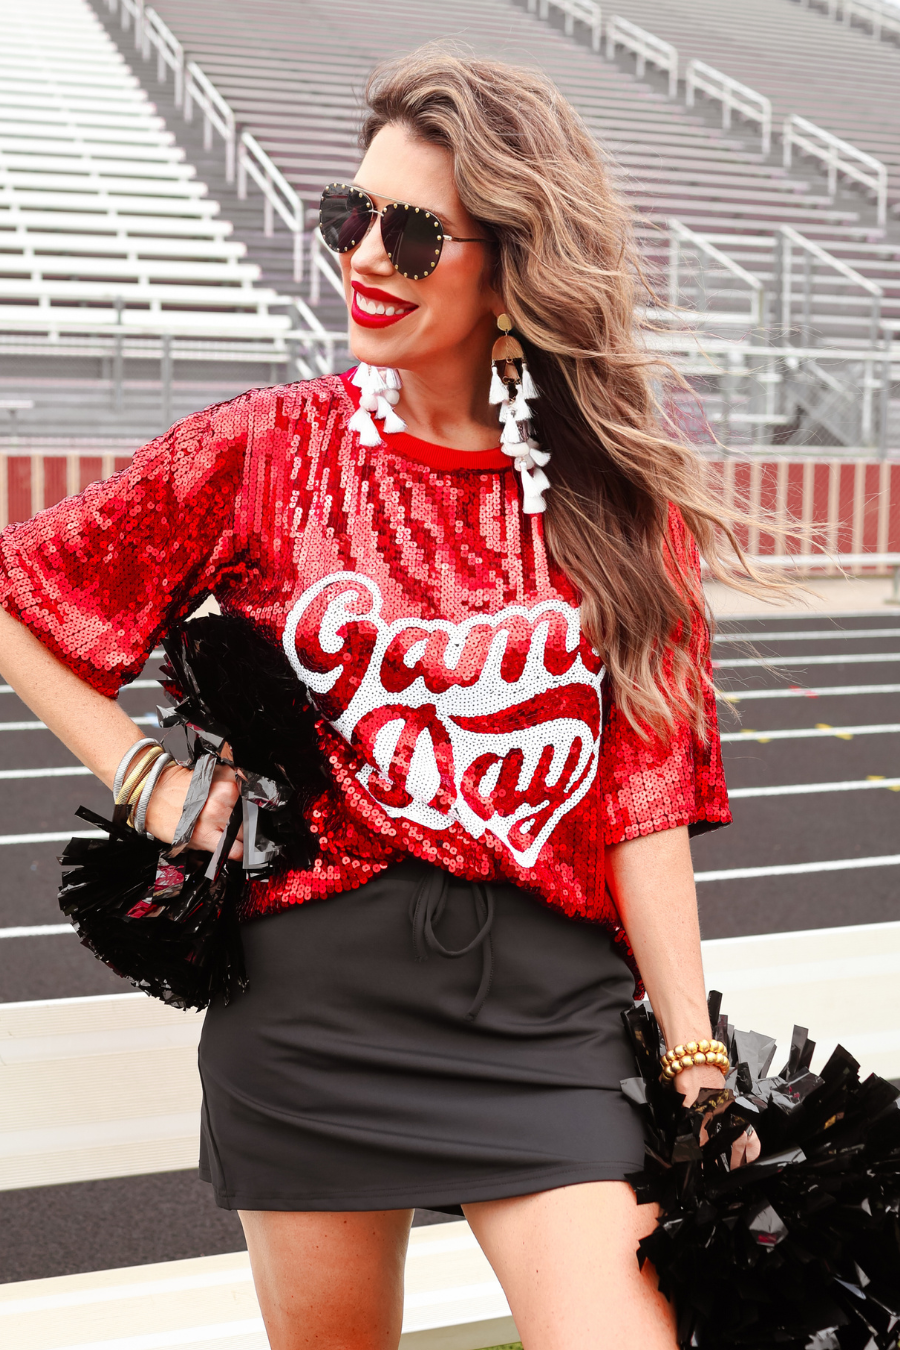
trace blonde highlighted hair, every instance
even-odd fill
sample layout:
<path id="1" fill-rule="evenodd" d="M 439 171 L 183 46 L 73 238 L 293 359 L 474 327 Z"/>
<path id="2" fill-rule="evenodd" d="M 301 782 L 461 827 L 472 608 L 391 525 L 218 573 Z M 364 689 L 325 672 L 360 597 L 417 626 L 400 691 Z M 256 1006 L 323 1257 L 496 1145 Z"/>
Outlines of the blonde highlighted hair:
<path id="1" fill-rule="evenodd" d="M 570 104 L 541 72 L 454 54 L 441 47 L 429 46 L 378 68 L 369 81 L 362 147 L 386 124 L 401 124 L 417 137 L 452 152 L 457 190 L 470 215 L 496 239 L 496 283 L 541 393 L 537 408 L 541 440 L 552 452 L 545 530 L 548 549 L 581 594 L 581 627 L 605 659 L 620 709 L 639 730 L 666 734 L 677 718 L 686 718 L 700 735 L 705 735 L 705 678 L 696 654 L 707 645 L 707 616 L 698 577 L 671 534 L 671 507 L 676 508 L 714 576 L 753 591 L 784 587 L 746 564 L 735 531 L 740 515 L 726 510 L 704 487 L 699 455 L 672 433 L 653 386 L 678 380 L 673 371 L 646 350 L 636 318 L 636 306 L 647 294 L 630 208 L 614 188 L 604 153 Z"/>

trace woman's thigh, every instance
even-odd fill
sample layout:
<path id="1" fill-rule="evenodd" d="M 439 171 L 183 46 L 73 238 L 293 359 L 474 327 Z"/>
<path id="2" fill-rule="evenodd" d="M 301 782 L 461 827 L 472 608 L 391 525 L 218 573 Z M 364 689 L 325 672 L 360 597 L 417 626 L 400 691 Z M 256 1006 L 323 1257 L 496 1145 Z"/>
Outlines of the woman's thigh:
<path id="1" fill-rule="evenodd" d="M 655 1206 L 638 1206 L 632 1189 L 626 1182 L 604 1181 L 573 1185 L 521 1197 L 464 1205 L 467 1219 L 502 1284 L 526 1350 L 620 1350 L 624 1345 L 640 1346 L 642 1350 L 677 1350 L 674 1310 L 657 1289 L 655 1275 L 648 1262 L 640 1271 L 636 1256 L 637 1243 L 653 1229 L 657 1218 Z"/>
<path id="2" fill-rule="evenodd" d="M 314 1212 L 240 1211 L 255 1284 L 271 1350 L 397 1350 L 402 1326 L 404 1264 L 413 1210 L 356 1212 Z"/>

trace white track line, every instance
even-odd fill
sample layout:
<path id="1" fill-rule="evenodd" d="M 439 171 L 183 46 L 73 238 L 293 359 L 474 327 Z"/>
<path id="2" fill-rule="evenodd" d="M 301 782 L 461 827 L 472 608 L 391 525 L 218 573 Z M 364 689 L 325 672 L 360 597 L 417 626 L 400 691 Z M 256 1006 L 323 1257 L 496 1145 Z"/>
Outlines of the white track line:
<path id="1" fill-rule="evenodd" d="M 763 743 L 773 740 L 828 737 L 849 738 L 858 735 L 900 733 L 900 723 L 893 724 L 876 724 L 856 726 L 844 726 L 758 731 L 745 730 L 733 733 L 724 733 L 719 737 L 723 743 L 756 742 Z"/>
<path id="2" fill-rule="evenodd" d="M 57 935 L 69 933 L 75 933 L 75 929 L 69 924 L 55 924 L 53 925 L 44 925 L 17 927 L 0 928 L 0 940 L 7 939 Z"/>
<path id="3" fill-rule="evenodd" d="M 713 669 L 729 669 L 759 667 L 794 667 L 800 669 L 815 665 L 838 665 L 900 662 L 900 653 L 894 653 L 819 655 L 782 657 L 752 657 L 717 660 L 712 661 Z"/>
<path id="4" fill-rule="evenodd" d="M 47 729 L 46 724 L 40 721 L 30 721 L 0 722 L 0 732 L 7 731 L 15 731 Z M 153 726 L 158 727 L 159 723 L 157 716 L 153 714 L 134 716 L 131 720 L 137 725 Z"/>
<path id="5" fill-rule="evenodd" d="M 806 632 L 800 631 L 780 633 L 772 631 L 766 632 L 737 634 L 718 632 L 713 635 L 713 642 L 736 643 L 782 641 L 829 640 L 833 639 L 887 637 L 900 636 L 900 627 L 891 628 L 810 630 Z"/>
<path id="6" fill-rule="evenodd" d="M 107 838 L 105 832 L 93 830 L 81 831 L 72 829 L 62 832 L 52 832 L 0 835 L 0 846 L 15 845 L 49 842 L 65 842 L 72 838 L 95 839 Z"/>
<path id="7" fill-rule="evenodd" d="M 78 776 L 87 776 L 92 772 L 84 766 L 66 766 L 62 767 L 30 769 L 0 770 L 0 780 L 11 780 L 16 781 L 26 779 Z"/>
<path id="8" fill-rule="evenodd" d="M 855 780 L 729 789 L 728 794 L 730 800 L 774 796 L 803 795 L 828 792 L 842 792 L 882 788 L 889 790 L 900 790 L 900 778 L 884 778 L 878 779 Z"/>
<path id="9" fill-rule="evenodd" d="M 698 882 L 759 878 L 773 876 L 782 876 L 900 865 L 900 854 L 868 858 L 857 858 L 799 864 L 727 869 L 694 873 L 694 880 Z"/>
<path id="10" fill-rule="evenodd" d="M 717 696 L 725 702 L 740 702 L 753 699 L 792 698 L 811 698 L 836 695 L 864 695 L 882 693 L 900 693 L 900 684 L 891 684 L 854 686 L 845 685 L 810 688 L 793 688 L 770 690 L 731 691 L 717 690 Z"/>

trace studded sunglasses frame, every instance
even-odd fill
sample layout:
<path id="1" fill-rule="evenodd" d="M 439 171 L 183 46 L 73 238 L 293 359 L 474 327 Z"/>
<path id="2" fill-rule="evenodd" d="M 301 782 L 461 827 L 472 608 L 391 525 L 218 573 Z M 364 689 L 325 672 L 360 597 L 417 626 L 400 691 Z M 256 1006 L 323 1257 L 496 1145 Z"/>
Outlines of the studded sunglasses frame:
<path id="1" fill-rule="evenodd" d="M 322 194 L 319 217 L 320 230 L 326 246 L 336 254 L 348 253 L 360 245 L 377 217 L 382 220 L 382 242 L 395 271 L 410 279 L 421 280 L 431 275 L 439 262 L 445 242 L 467 243 L 471 242 L 490 243 L 494 241 L 483 237 L 467 238 L 447 234 L 440 219 L 434 212 L 401 201 L 389 201 L 385 208 L 378 209 L 367 192 L 353 185 L 335 182 L 327 185 Z M 348 203 L 346 221 L 352 219 L 354 210 L 361 207 L 369 219 L 360 236 L 343 245 L 329 238 L 329 234 L 338 227 L 338 221 L 326 219 L 327 203 L 338 201 L 344 194 Z M 419 247 L 423 250 L 420 271 L 407 272 L 398 261 L 405 240 L 408 249 Z M 413 240 L 406 238 L 410 223 L 409 212 L 423 218 L 425 232 L 433 228 L 434 236 Z M 359 200 L 355 204 L 352 200 L 353 196 Z"/>

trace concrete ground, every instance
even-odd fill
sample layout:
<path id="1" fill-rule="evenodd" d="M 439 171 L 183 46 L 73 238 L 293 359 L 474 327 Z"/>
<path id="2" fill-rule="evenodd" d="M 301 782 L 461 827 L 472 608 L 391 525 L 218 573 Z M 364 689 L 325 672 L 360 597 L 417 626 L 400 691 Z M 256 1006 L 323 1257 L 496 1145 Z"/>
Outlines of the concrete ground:
<path id="1" fill-rule="evenodd" d="M 841 614 L 866 613 L 900 614 L 900 601 L 891 603 L 894 587 L 893 578 L 886 576 L 836 577 L 814 576 L 801 581 L 804 588 L 789 598 L 770 604 L 714 581 L 707 583 L 705 589 L 716 618 L 773 617 L 817 613 Z"/>

